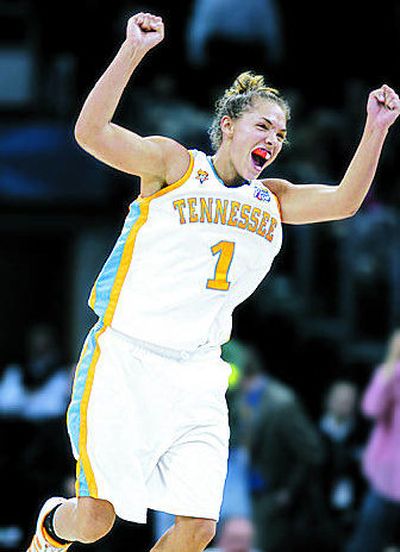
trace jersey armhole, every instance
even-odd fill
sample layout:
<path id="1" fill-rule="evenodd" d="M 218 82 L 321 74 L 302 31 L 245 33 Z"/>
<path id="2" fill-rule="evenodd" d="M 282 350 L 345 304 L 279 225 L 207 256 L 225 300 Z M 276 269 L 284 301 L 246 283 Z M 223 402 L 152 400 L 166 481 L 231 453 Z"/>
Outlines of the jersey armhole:
<path id="1" fill-rule="evenodd" d="M 151 200 L 161 196 L 178 188 L 186 182 L 192 173 L 194 164 L 194 155 L 192 151 L 188 150 L 189 155 L 190 159 L 189 160 L 189 164 L 188 168 L 185 173 L 180 179 L 175 182 L 170 184 L 151 195 L 143 197 L 140 194 L 137 199 L 140 202 L 151 201 Z"/>
<path id="2" fill-rule="evenodd" d="M 263 180 L 261 180 L 262 185 L 273 197 L 276 203 L 280 218 L 281 222 L 283 222 L 282 211 L 281 207 L 281 203 L 277 195 L 267 186 Z"/>

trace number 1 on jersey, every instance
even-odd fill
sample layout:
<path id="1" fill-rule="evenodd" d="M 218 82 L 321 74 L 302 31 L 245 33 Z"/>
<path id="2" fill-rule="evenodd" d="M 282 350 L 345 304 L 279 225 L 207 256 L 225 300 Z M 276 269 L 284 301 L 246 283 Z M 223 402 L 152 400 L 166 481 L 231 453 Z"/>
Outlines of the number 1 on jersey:
<path id="1" fill-rule="evenodd" d="M 230 288 L 230 283 L 227 279 L 228 274 L 231 264 L 234 252 L 235 244 L 234 242 L 225 241 L 221 241 L 210 248 L 213 255 L 219 254 L 215 270 L 214 279 L 207 279 L 207 288 L 212 289 L 226 291 Z"/>

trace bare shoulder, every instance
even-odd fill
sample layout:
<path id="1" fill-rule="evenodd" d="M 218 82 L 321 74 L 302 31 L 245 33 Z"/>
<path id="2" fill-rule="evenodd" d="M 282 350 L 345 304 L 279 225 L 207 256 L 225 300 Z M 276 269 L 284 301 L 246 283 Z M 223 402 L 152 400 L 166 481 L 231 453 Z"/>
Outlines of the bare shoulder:
<path id="1" fill-rule="evenodd" d="M 150 136 L 142 139 L 158 149 L 161 159 L 161 163 L 164 168 L 163 173 L 163 177 L 161 180 L 152 178 L 152 176 L 143 175 L 141 179 L 141 196 L 144 197 L 151 195 L 159 190 L 176 182 L 182 178 L 187 172 L 191 164 L 191 156 L 187 148 L 182 145 L 178 142 L 170 138 L 162 136 Z"/>
<path id="2" fill-rule="evenodd" d="M 164 165 L 166 168 L 166 185 L 170 184 L 181 178 L 185 173 L 190 162 L 190 155 L 187 148 L 173 139 L 162 136 L 152 136 L 143 139 L 146 141 L 150 141 L 160 148 Z"/>
<path id="3" fill-rule="evenodd" d="M 155 135 L 142 138 L 145 141 L 152 142 L 162 149 L 165 155 L 172 155 L 181 153 L 188 152 L 187 148 L 186 148 L 181 144 L 175 140 L 171 138 L 164 136 Z"/>

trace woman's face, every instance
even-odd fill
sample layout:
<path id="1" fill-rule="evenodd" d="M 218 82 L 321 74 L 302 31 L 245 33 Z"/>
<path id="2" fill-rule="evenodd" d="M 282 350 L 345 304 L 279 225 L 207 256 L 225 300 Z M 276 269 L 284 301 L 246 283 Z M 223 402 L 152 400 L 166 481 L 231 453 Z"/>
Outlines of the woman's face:
<path id="1" fill-rule="evenodd" d="M 274 161 L 281 150 L 286 136 L 286 115 L 282 108 L 275 102 L 258 98 L 239 118 L 233 120 L 228 117 L 222 119 L 224 138 L 230 140 L 230 157 L 236 171 L 241 177 L 249 180 L 256 179 L 264 169 Z"/>
<path id="2" fill-rule="evenodd" d="M 334 384 L 330 392 L 327 403 L 328 411 L 334 416 L 339 419 L 346 419 L 351 417 L 356 413 L 357 399 L 357 391 L 354 384 L 343 382 Z"/>

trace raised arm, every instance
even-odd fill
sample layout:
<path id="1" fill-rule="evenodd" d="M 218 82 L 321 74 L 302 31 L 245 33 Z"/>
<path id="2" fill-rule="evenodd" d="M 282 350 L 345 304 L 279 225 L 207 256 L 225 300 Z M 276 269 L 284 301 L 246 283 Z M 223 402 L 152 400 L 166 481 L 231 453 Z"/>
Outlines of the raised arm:
<path id="1" fill-rule="evenodd" d="M 179 179 L 187 170 L 190 160 L 189 151 L 172 139 L 157 136 L 143 137 L 111 122 L 123 92 L 132 74 L 147 52 L 162 41 L 164 36 L 164 26 L 161 18 L 145 13 L 138 13 L 128 20 L 126 38 L 116 56 L 90 93 L 84 104 L 75 126 L 75 137 L 80 146 L 95 157 L 107 164 L 124 172 L 141 177 L 141 196 L 150 195 L 165 186 Z"/>
<path id="2" fill-rule="evenodd" d="M 361 140 L 352 160 L 340 184 L 336 186 L 332 186 L 316 184 L 304 185 L 295 185 L 285 180 L 273 179 L 264 182 L 280 199 L 283 221 L 292 224 L 300 224 L 342 219 L 349 217 L 356 213 L 363 201 L 372 183 L 381 153 L 389 128 L 397 118 L 400 112 L 400 103 L 398 95 L 386 85 L 370 93 L 367 105 L 367 119 Z"/>

